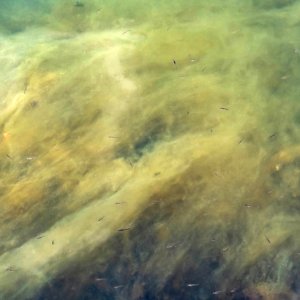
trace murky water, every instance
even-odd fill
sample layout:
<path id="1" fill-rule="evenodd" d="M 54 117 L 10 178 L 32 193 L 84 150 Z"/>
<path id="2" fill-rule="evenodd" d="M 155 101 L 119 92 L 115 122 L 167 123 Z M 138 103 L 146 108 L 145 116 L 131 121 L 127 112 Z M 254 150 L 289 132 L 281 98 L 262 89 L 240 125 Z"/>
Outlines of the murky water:
<path id="1" fill-rule="evenodd" d="M 300 0 L 179 0 L 173 1 L 109 0 L 0 0 L 0 124 L 1 130 L 0 153 L 0 299 L 122 300 L 265 299 L 269 300 L 300 299 L 300 7 Z"/>

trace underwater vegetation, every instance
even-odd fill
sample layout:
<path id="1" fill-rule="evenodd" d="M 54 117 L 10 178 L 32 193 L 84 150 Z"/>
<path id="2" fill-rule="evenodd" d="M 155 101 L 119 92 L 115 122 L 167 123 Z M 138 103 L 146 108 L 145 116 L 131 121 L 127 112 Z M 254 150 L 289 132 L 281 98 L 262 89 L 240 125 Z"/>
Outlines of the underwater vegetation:
<path id="1" fill-rule="evenodd" d="M 160 1 L 80 0 L 76 1 L 58 0 L 0 0 L 0 300 L 43 300 L 93 300 L 196 300 L 200 299 L 269 300 L 300 299 L 300 38 L 300 1 L 284 0 L 190 0 Z"/>

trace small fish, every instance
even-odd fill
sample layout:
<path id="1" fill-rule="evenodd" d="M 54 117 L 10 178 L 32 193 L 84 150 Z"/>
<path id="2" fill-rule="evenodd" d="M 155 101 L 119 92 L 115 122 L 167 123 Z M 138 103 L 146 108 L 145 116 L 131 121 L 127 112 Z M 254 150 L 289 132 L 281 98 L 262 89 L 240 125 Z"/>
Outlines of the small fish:
<path id="1" fill-rule="evenodd" d="M 35 239 L 41 239 L 45 236 L 39 236 Z"/>
<path id="2" fill-rule="evenodd" d="M 107 137 L 117 139 L 121 137 L 116 136 L 109 136 Z"/>
<path id="3" fill-rule="evenodd" d="M 98 222 L 102 221 L 104 218 L 105 217 L 102 217 L 98 219 Z"/>
<path id="4" fill-rule="evenodd" d="M 126 231 L 130 230 L 130 227 L 126 228 L 121 228 L 117 230 L 120 232 Z"/>
<path id="5" fill-rule="evenodd" d="M 253 207 L 249 204 L 245 204 L 244 206 L 248 208 L 249 208 Z"/>
<path id="6" fill-rule="evenodd" d="M 272 139 L 276 137 L 277 135 L 277 133 L 275 133 L 271 135 L 270 134 L 269 139 Z"/>
<path id="7" fill-rule="evenodd" d="M 181 244 L 182 243 L 172 243 L 174 244 L 169 244 L 165 247 L 168 249 L 170 249 L 175 248 Z"/>
<path id="8" fill-rule="evenodd" d="M 189 287 L 195 287 L 201 285 L 199 284 L 193 283 L 195 284 L 191 283 L 186 285 Z"/>
<path id="9" fill-rule="evenodd" d="M 52 240 L 52 245 L 54 245 L 54 240 Z"/>
<path id="10" fill-rule="evenodd" d="M 271 243 L 271 242 L 269 238 L 265 235 L 265 239 L 267 240 L 270 245 Z"/>
<path id="11" fill-rule="evenodd" d="M 157 172 L 153 174 L 155 175 L 153 176 L 158 176 L 162 173 L 159 172 Z"/>
<path id="12" fill-rule="evenodd" d="M 17 271 L 15 270 L 17 269 L 13 266 L 8 266 L 10 267 L 6 268 L 6 271 L 11 272 Z"/>
<path id="13" fill-rule="evenodd" d="M 160 203 L 159 201 L 153 201 L 155 202 L 151 202 L 149 206 L 156 205 Z"/>
<path id="14" fill-rule="evenodd" d="M 117 285 L 119 286 L 115 286 L 112 288 L 117 289 L 124 287 L 124 285 Z"/>
<path id="15" fill-rule="evenodd" d="M 218 295 L 224 292 L 220 290 L 217 291 L 215 291 L 211 294 L 216 295 Z"/>
<path id="16" fill-rule="evenodd" d="M 25 82 L 24 84 L 24 88 L 23 91 L 25 95 L 28 87 L 28 82 Z"/>
<path id="17" fill-rule="evenodd" d="M 96 281 L 105 281 L 107 279 L 105 278 L 96 278 Z"/>
<path id="18" fill-rule="evenodd" d="M 7 154 L 6 156 L 10 159 L 12 160 L 12 157 L 11 156 Z"/>
<path id="19" fill-rule="evenodd" d="M 127 203 L 124 201 L 122 202 L 117 202 L 114 204 L 118 205 L 125 204 Z"/>
<path id="20" fill-rule="evenodd" d="M 38 105 L 38 101 L 34 100 L 35 101 L 31 101 L 30 104 L 31 108 L 34 108 Z"/>
<path id="21" fill-rule="evenodd" d="M 229 108 L 224 107 L 220 107 L 220 109 L 225 110 L 227 110 L 228 112 Z"/>
<path id="22" fill-rule="evenodd" d="M 176 65 L 176 62 L 174 58 L 173 60 L 173 64 Z"/>

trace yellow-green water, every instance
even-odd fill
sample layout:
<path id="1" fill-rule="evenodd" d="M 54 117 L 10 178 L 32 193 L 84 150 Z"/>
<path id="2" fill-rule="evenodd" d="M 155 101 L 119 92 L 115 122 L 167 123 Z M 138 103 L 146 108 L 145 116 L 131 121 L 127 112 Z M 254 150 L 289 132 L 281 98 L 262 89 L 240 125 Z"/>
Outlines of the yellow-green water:
<path id="1" fill-rule="evenodd" d="M 174 1 L 114 0 L 47 0 L 0 0 L 0 7 L 0 259 L 0 299 L 81 299 L 129 300 L 264 299 L 271 300 L 300 299 L 300 0 L 178 0 Z"/>

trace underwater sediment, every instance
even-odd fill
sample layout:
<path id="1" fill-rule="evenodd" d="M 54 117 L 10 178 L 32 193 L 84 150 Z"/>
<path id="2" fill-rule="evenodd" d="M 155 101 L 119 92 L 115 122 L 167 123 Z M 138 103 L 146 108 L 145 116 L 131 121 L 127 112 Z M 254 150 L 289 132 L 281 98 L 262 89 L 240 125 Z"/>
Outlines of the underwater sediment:
<path id="1" fill-rule="evenodd" d="M 0 299 L 104 299 L 108 300 L 185 299 L 264 299 L 268 300 L 300 299 L 300 223 L 300 87 L 300 1 L 285 0 L 139 1 L 135 0 L 29 1 L 0 1 L 0 202 Z"/>

